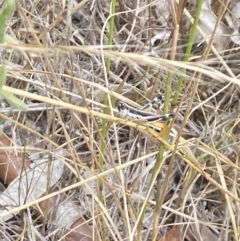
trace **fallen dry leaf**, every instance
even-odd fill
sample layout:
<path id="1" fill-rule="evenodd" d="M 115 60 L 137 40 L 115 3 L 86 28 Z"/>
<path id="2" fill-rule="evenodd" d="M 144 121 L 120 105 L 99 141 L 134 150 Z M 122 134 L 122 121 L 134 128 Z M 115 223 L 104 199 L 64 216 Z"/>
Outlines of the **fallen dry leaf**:
<path id="1" fill-rule="evenodd" d="M 39 217 L 43 221 L 44 218 L 48 218 L 48 217 L 50 213 L 53 209 L 57 202 L 58 195 L 54 195 L 56 196 L 50 197 L 50 198 L 39 203 L 36 209 L 36 216 Z M 45 196 L 58 190 L 56 189 L 58 188 L 54 187 L 49 190 L 49 191 L 44 193 L 42 196 Z"/>
<path id="2" fill-rule="evenodd" d="M 26 156 L 24 153 L 21 153 L 14 150 L 4 150 L 4 147 L 14 147 L 14 143 L 4 134 L 1 134 L 0 137 L 0 177 L 3 181 L 5 185 L 6 184 L 9 185 L 15 178 L 19 176 L 22 171 L 27 169 L 30 166 L 31 162 Z"/>
<path id="3" fill-rule="evenodd" d="M 218 51 L 222 51 L 229 45 L 230 41 L 230 30 L 222 21 L 217 24 L 219 25 L 215 28 L 215 26 L 218 20 L 217 16 L 211 11 L 204 9 L 202 9 L 199 22 L 199 26 L 202 30 L 205 36 L 204 37 L 208 40 L 213 39 L 212 43 Z M 199 33 L 197 36 L 202 39 L 202 36 L 200 37 Z M 214 31 L 215 30 L 215 33 L 212 37 L 212 35 Z"/>
<path id="4" fill-rule="evenodd" d="M 63 171 L 64 165 L 62 161 L 54 157 L 50 162 L 48 157 L 46 158 L 39 159 L 34 167 L 29 168 L 19 176 L 12 181 L 9 185 L 7 189 L 0 195 L 0 220 L 3 221 L 9 220 L 14 214 L 8 214 L 7 211 L 19 206 L 23 205 L 24 203 L 33 201 L 37 199 L 43 195 L 49 187 L 51 187 L 56 184 L 57 181 L 61 178 Z"/>
<path id="5" fill-rule="evenodd" d="M 193 224 L 187 225 L 186 236 L 188 240 L 192 241 L 205 240 L 218 241 L 219 239 L 207 226 L 200 223 L 196 224 Z"/>
<path id="6" fill-rule="evenodd" d="M 157 240 L 158 241 L 180 241 L 180 226 L 174 226 L 173 228 L 168 231 L 165 235 Z"/>
<path id="7" fill-rule="evenodd" d="M 50 216 L 52 211 L 56 214 L 51 219 L 54 223 L 63 228 L 69 230 L 66 234 L 65 241 L 93 241 L 93 232 L 88 224 L 80 215 L 76 207 L 70 200 L 66 200 L 60 203 L 57 202 L 58 195 L 50 198 L 42 202 L 40 202 L 36 210 L 36 216 L 40 218 L 43 222 L 43 217 L 48 218 L 49 214 Z M 57 191 L 56 187 L 51 188 L 50 192 L 43 194 L 43 196 L 53 192 Z"/>
<path id="8" fill-rule="evenodd" d="M 53 219 L 51 219 L 54 223 L 56 225 L 60 228 L 62 228 L 62 232 L 58 234 L 62 237 L 62 235 L 66 235 L 65 240 L 68 241 L 79 241 L 77 240 L 86 241 L 92 241 L 93 239 L 93 232 L 86 221 L 82 218 L 82 211 L 81 207 L 74 203 L 69 199 L 68 198 L 63 200 L 56 205 L 54 209 L 54 215 Z"/>
<path id="9" fill-rule="evenodd" d="M 72 229 L 68 235 L 65 238 L 66 241 L 80 241 L 78 240 L 85 241 L 92 241 L 93 239 L 93 232 L 91 228 L 90 228 L 88 224 L 83 218 L 79 218 L 73 223 L 70 229 Z"/>

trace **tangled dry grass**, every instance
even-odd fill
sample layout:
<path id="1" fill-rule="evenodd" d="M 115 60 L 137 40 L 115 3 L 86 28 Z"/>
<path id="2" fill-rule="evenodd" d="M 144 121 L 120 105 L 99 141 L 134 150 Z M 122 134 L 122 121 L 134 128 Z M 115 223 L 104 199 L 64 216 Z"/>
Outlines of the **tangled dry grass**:
<path id="1" fill-rule="evenodd" d="M 7 104 L 3 104 L 1 117 L 5 119 L 4 132 L 36 163 L 43 157 L 51 161 L 57 159 L 64 163 L 63 175 L 53 188 L 35 200 L 16 208 L 15 216 L 7 221 L 1 220 L 0 240 L 72 240 L 97 240 L 164 240 L 160 237 L 167 233 L 166 240 L 236 240 L 240 237 L 239 222 L 239 146 L 239 69 L 238 65 L 239 51 L 233 43 L 226 44 L 226 48 L 221 50 L 206 52 L 211 44 L 196 42 L 189 62 L 182 62 L 186 48 L 190 31 L 189 25 L 183 13 L 177 42 L 174 46 L 174 28 L 172 12 L 168 4 L 174 1 L 117 1 L 112 48 L 108 47 L 109 41 L 111 1 L 43 1 L 17 0 L 17 9 L 7 26 L 6 34 L 20 42 L 16 45 L 6 45 L 3 62 L 13 48 L 13 55 L 8 65 L 8 76 L 7 83 L 13 93 L 23 97 L 28 106 L 28 110 L 25 114 L 14 110 L 11 117 L 6 116 Z M 139 131 L 135 122 L 120 119 L 115 106 L 105 100 L 113 96 L 137 108 L 153 98 L 156 92 L 161 92 L 164 96 L 166 88 L 171 88 L 173 97 L 182 68 L 187 69 L 176 107 L 169 106 L 175 113 L 168 140 L 158 139 Z M 39 198 L 48 199 L 52 192 L 56 194 L 52 206 L 51 213 L 39 220 Z M 84 230 L 79 231 L 82 237 L 65 237 L 71 226 L 79 217 Z M 224 23 L 223 16 L 219 13 L 224 5 L 221 1 L 211 7 L 220 20 Z M 165 144 L 165 150 L 161 162 L 155 170 L 160 142 Z M 194 16 L 197 2 L 187 1 L 186 10 Z M 230 1 L 228 8 L 229 15 L 236 1 Z M 172 74 L 172 86 L 168 86 L 168 73 Z M 110 73 L 105 68 L 109 57 L 110 61 Z M 106 106 L 110 108 L 108 113 L 103 111 Z M 171 59 L 174 48 L 175 58 Z M 93 239 L 89 233 L 93 230 Z"/>

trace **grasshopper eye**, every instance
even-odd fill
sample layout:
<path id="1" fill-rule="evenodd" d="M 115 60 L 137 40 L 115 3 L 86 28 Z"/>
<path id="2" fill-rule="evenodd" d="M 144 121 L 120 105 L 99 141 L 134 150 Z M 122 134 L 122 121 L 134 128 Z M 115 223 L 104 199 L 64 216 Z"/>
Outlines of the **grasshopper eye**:
<path id="1" fill-rule="evenodd" d="M 158 93 L 155 98 L 157 102 L 158 101 L 161 101 L 163 98 L 161 93 Z"/>
<path id="2" fill-rule="evenodd" d="M 120 101 L 118 101 L 117 105 L 118 111 L 121 111 L 125 109 L 126 108 L 124 103 Z"/>

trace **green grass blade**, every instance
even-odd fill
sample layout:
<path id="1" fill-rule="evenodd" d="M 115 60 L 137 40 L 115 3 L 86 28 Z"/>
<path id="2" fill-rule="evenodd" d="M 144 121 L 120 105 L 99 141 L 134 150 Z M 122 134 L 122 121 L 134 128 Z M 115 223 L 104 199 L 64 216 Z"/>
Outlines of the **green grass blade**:
<path id="1" fill-rule="evenodd" d="M 11 93 L 4 90 L 1 90 L 0 92 L 0 96 L 4 98 L 11 106 L 12 107 L 16 109 L 18 109 L 22 111 L 26 111 L 27 109 L 27 105 L 21 100 L 16 97 Z"/>
<path id="2" fill-rule="evenodd" d="M 0 15 L 0 43 L 3 43 L 4 41 L 4 37 L 6 21 L 10 18 L 15 9 L 15 2 L 14 0 L 11 0 L 7 1 L 7 6 L 5 7 Z"/>
<path id="3" fill-rule="evenodd" d="M 3 65 L 0 70 L 0 90 L 1 90 L 3 86 L 6 82 L 6 69 L 4 65 Z"/>
<path id="4" fill-rule="evenodd" d="M 188 61 L 191 54 L 192 48 L 195 38 L 197 32 L 197 28 L 201 12 L 202 8 L 203 0 L 199 0 L 197 6 L 196 13 L 189 37 L 189 39 L 186 51 L 184 58 L 184 61 Z M 182 69 L 181 72 L 182 72 L 179 78 L 176 89 L 173 99 L 172 105 L 175 106 L 178 100 L 179 94 L 181 93 L 181 89 L 184 81 L 186 70 L 187 69 Z"/>

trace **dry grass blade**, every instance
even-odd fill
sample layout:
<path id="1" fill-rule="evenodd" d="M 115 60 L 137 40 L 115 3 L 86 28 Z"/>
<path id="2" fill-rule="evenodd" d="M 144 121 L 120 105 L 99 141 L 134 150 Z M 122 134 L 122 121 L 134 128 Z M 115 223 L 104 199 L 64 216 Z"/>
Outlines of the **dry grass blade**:
<path id="1" fill-rule="evenodd" d="M 112 1 L 77 0 L 69 1 L 26 1 L 18 0 L 16 9 L 3 32 L 5 43 L 1 43 L 1 54 L 0 67 L 6 65 L 6 81 L 2 89 L 3 93 L 9 92 L 28 106 L 26 111 L 13 110 L 7 101 L 1 101 L 0 119 L 5 134 L 0 137 L 0 176 L 4 189 L 0 196 L 1 209 L 0 218 L 4 233 L 0 229 L 0 240 L 103 240 L 155 241 L 160 240 L 218 240 L 230 241 L 239 239 L 239 211 L 240 191 L 238 181 L 240 176 L 239 159 L 239 114 L 240 108 L 239 73 L 239 13 L 240 5 L 238 1 L 204 1 L 203 8 L 199 8 L 201 1 L 145 1 L 119 1 L 114 8 Z M 174 113 L 174 117 L 169 123 L 163 119 L 157 123 L 148 121 L 155 120 L 156 115 L 136 111 L 153 99 L 160 92 L 164 99 L 157 105 L 158 117 L 166 113 Z M 129 105 L 137 118 L 144 114 L 145 121 L 120 118 L 116 105 L 105 102 L 105 96 Z M 191 25 L 196 15 L 200 17 L 198 27 Z M 165 138 L 165 131 L 169 126 L 169 138 Z M 61 166 L 55 171 L 54 162 Z M 104 114 L 104 108 L 109 108 L 109 112 Z M 58 177 L 54 178 L 54 173 L 59 173 Z M 45 160 L 44 168 L 40 161 Z M 102 135 L 105 123 L 106 131 Z M 178 81 L 181 75 L 183 82 Z M 160 143 L 164 147 L 159 150 Z"/>

